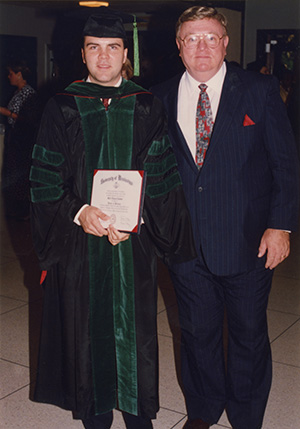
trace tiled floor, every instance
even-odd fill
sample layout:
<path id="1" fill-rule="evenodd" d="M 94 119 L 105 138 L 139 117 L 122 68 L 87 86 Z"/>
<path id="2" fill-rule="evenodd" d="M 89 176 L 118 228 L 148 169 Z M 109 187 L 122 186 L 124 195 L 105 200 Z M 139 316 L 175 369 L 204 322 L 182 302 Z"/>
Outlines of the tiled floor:
<path id="1" fill-rule="evenodd" d="M 81 423 L 73 420 L 70 413 L 53 406 L 37 404 L 29 400 L 31 389 L 31 382 L 34 378 L 41 311 L 41 293 L 38 283 L 39 273 L 31 242 L 28 222 L 9 221 L 8 225 L 1 214 L 0 218 L 1 238 L 1 346 L 0 428 L 21 429 L 62 429 L 82 427 Z M 263 429 L 295 429 L 300 428 L 300 234 L 292 236 L 292 254 L 276 271 L 268 311 L 270 336 L 272 343 L 274 367 L 274 380 L 266 413 Z M 154 425 L 154 429 L 181 429 L 186 418 L 184 400 L 177 381 L 176 370 L 178 363 L 178 328 L 175 297 L 166 271 L 162 266 L 160 270 L 159 283 L 160 287 L 158 309 L 159 342 L 160 346 L 160 400 L 161 408 Z M 125 427 L 119 413 L 116 412 L 112 429 L 121 429 Z M 219 423 L 213 428 L 231 428 L 224 414 Z"/>

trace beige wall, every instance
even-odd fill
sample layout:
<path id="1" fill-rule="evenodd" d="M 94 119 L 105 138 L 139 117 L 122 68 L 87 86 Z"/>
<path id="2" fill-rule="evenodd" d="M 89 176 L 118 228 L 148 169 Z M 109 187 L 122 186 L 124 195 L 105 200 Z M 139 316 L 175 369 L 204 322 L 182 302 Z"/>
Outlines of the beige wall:
<path id="1" fill-rule="evenodd" d="M 235 61 L 241 64 L 241 36 L 242 16 L 241 12 L 224 8 L 218 8 L 218 11 L 222 13 L 227 17 L 228 23 L 229 44 L 227 50 L 227 55 L 226 57 L 228 61 Z"/>

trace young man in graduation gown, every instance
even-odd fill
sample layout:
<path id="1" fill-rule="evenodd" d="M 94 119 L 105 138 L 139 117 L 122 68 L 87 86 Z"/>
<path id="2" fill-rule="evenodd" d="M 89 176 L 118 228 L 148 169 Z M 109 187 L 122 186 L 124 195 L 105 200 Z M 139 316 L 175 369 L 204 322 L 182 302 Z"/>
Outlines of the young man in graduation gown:
<path id="1" fill-rule="evenodd" d="M 160 256 L 167 262 L 181 262 L 194 257 L 194 249 L 190 224 L 176 163 L 166 132 L 165 118 L 161 102 L 147 91 L 121 77 L 122 66 L 127 57 L 126 36 L 121 18 L 107 10 L 88 19 L 84 28 L 83 60 L 89 72 L 87 81 L 78 81 L 68 86 L 63 94 L 57 95 L 49 101 L 44 113 L 37 142 L 33 152 L 33 165 L 31 170 L 33 239 L 43 273 L 44 305 L 35 400 L 56 405 L 73 412 L 74 417 L 82 420 L 86 428 L 110 428 L 112 421 L 112 411 L 115 407 L 122 411 L 127 428 L 150 428 L 158 410 L 158 378 L 156 312 L 157 291 L 156 278 L 156 256 Z M 112 225 L 105 229 L 100 223 L 109 217 L 99 209 L 90 205 L 93 174 L 95 169 L 144 170 L 147 174 L 142 224 L 140 234 L 129 234 L 116 230 Z"/>

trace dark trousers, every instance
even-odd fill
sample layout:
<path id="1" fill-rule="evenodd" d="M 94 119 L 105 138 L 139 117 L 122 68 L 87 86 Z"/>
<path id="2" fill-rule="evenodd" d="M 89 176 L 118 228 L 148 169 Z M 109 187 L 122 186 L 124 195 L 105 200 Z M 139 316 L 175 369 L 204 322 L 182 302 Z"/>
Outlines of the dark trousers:
<path id="1" fill-rule="evenodd" d="M 273 272 L 265 269 L 263 260 L 257 259 L 257 266 L 253 271 L 230 277 L 216 276 L 209 272 L 204 264 L 199 261 L 194 271 L 180 275 L 171 273 L 177 297 L 182 335 L 182 378 L 188 415 L 190 419 L 200 418 L 210 424 L 216 424 L 225 408 L 229 420 L 234 429 L 261 429 L 265 409 L 271 385 L 272 371 L 271 354 L 268 334 L 266 312 Z M 227 356 L 225 361 L 223 330 L 225 307 L 227 316 L 228 330 Z"/>
<path id="2" fill-rule="evenodd" d="M 83 420 L 83 424 L 86 429 L 110 429 L 113 421 L 113 412 L 111 412 L 95 416 L 93 416 L 87 420 Z M 122 412 L 123 418 L 127 429 L 152 429 L 153 427 L 151 420 L 139 416 L 135 416 L 124 412 Z"/>

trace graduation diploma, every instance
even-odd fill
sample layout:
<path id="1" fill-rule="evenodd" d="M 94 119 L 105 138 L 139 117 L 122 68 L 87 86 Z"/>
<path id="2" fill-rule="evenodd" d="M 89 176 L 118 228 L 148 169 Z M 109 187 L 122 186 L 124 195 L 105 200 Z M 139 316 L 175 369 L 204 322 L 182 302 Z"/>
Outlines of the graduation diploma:
<path id="1" fill-rule="evenodd" d="M 108 170 L 98 169 L 94 171 L 91 199 L 91 205 L 99 208 L 104 213 L 111 217 L 108 221 L 99 220 L 105 229 L 111 224 L 120 231 L 130 233 L 139 233 L 141 224 L 146 178 L 146 172 L 142 170 Z"/>

